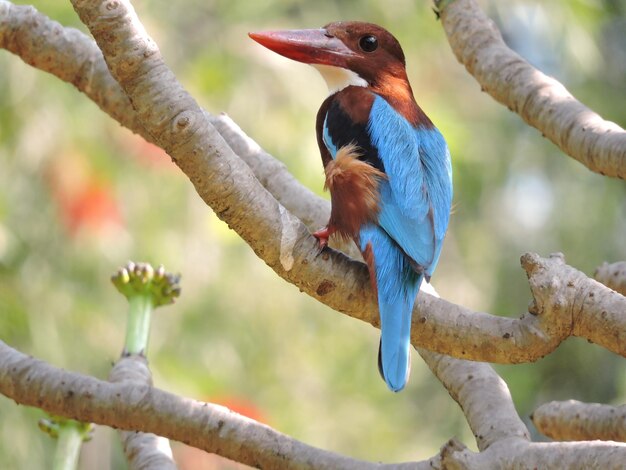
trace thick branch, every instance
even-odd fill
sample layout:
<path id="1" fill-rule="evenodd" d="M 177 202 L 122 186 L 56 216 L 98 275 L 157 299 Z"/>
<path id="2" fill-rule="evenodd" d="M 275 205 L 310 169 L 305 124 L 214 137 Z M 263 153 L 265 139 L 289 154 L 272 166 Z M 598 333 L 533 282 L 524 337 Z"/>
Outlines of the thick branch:
<path id="1" fill-rule="evenodd" d="M 299 182 L 289 173 L 284 164 L 267 153 L 252 139 L 244 133 L 238 125 L 225 114 L 215 116 L 209 115 L 208 119 L 236 154 L 245 161 L 261 184 L 288 210 L 297 216 L 309 229 L 316 229 L 324 225 L 328 219 L 330 212 L 330 203 L 326 200 L 319 197 Z M 331 243 L 336 241 L 331 239 Z"/>
<path id="2" fill-rule="evenodd" d="M 151 142 L 155 141 L 143 126 L 124 91 L 111 75 L 99 49 L 92 38 L 73 28 L 65 28 L 37 11 L 31 6 L 17 6 L 5 0 L 0 0 L 0 47 L 12 52 L 29 65 L 52 74 L 64 81 L 72 84 L 120 124 Z M 205 111 L 206 117 L 224 138 L 229 145 L 251 168 L 258 180 L 291 212 L 298 213 L 304 224 L 310 228 L 321 226 L 321 220 L 329 216 L 329 202 L 318 197 L 307 188 L 301 185 L 287 170 L 283 164 L 262 150 L 258 144 L 244 134 L 238 126 L 226 115 L 213 116 Z M 294 194 L 300 197 L 290 197 Z"/>
<path id="3" fill-rule="evenodd" d="M 515 438 L 530 440 L 529 432 L 515 410 L 511 396 L 506 383 L 499 377 L 491 366 L 487 364 L 460 360 L 421 349 L 417 350 L 432 371 L 443 384 L 462 409 L 474 434 L 479 450 L 483 451 L 496 442 L 504 439 Z"/>
<path id="4" fill-rule="evenodd" d="M 597 268 L 594 276 L 597 281 L 616 291 L 622 295 L 626 296 L 626 262 L 623 261 L 610 264 L 605 262 L 598 268 Z"/>
<path id="5" fill-rule="evenodd" d="M 157 434 L 260 468 L 303 469 L 402 469 L 422 470 L 444 468 L 486 469 L 492 468 L 617 468 L 626 460 L 626 445 L 610 442 L 546 443 L 529 443 L 524 436 L 498 439 L 477 455 L 451 442 L 442 449 L 442 457 L 437 456 L 428 461 L 388 465 L 359 461 L 308 446 L 252 420 L 232 412 L 221 406 L 185 399 L 151 387 L 131 382 L 111 383 L 59 369 L 16 351 L 0 341 L 0 392 L 21 404 L 39 407 L 52 413 L 118 428 Z"/>
<path id="6" fill-rule="evenodd" d="M 119 431 L 125 455 L 131 470 L 147 470 L 151 469 L 164 470 L 176 470 L 177 467 L 173 460 L 169 440 L 152 433 L 144 433 L 133 431 Z M 136 384 L 134 385 L 152 387 L 152 376 L 145 357 L 137 355 L 129 355 L 121 358 L 114 366 L 109 376 L 109 381 L 113 383 Z"/>
<path id="7" fill-rule="evenodd" d="M 111 69 L 124 88 L 116 88 L 108 78 L 104 83 L 116 94 L 130 97 L 134 108 L 125 110 L 133 116 L 126 125 L 164 147 L 190 178 L 203 199 L 246 240 L 277 273 L 330 306 L 376 325 L 378 321 L 376 308 L 367 284 L 364 266 L 332 251 L 316 257 L 315 243 L 298 220 L 276 202 L 275 197 L 311 226 L 318 225 L 328 212 L 328 205 L 306 191 L 270 156 L 266 154 L 225 117 L 213 117 L 203 112 L 183 90 L 160 59 L 158 51 L 130 9 L 121 1 L 89 2 L 75 0 L 75 6 L 103 48 Z M 602 297 L 602 308 L 608 306 L 609 318 L 601 328 L 620 321 L 614 313 L 623 307 L 624 298 L 613 298 L 579 272 L 565 265 L 559 257 L 545 261 L 534 254 L 523 257 L 535 299 L 533 314 L 514 320 L 474 312 L 424 294 L 418 298 L 412 342 L 463 357 L 501 362 L 519 362 L 535 359 L 553 350 L 560 341 L 571 334 L 602 339 L 604 331 L 594 331 L 594 325 L 586 325 L 582 315 L 599 315 L 594 302 L 585 303 L 585 298 Z M 547 462 L 552 458 L 527 441 L 527 431 L 513 412 L 507 389 L 487 366 L 459 361 L 422 351 L 426 360 L 465 411 L 481 448 L 495 456 L 502 442 L 516 442 L 521 460 L 528 450 L 537 462 Z M 36 391 L 36 405 L 72 416 L 77 410 L 72 398 L 79 387 L 67 388 L 67 382 L 79 386 L 76 374 L 70 374 L 50 403 L 44 401 L 48 391 Z M 140 386 L 135 391 L 135 408 L 150 407 L 170 394 Z M 264 160 L 273 164 L 290 189 L 275 183 L 274 175 L 258 162 Z M 608 339 L 603 345 L 624 355 L 622 342 L 619 336 Z M 88 378 L 85 396 L 91 396 L 94 388 L 112 386 Z M 445 447 L 446 461 L 462 463 L 454 458 L 459 452 L 455 445 Z M 4 17 L 0 16 L 0 44 L 4 44 L 3 34 L 13 34 Z M 595 446 L 605 452 L 601 457 L 609 462 L 614 446 Z M 496 388 L 489 400 L 478 400 L 479 391 Z M 334 454 L 324 453 L 333 469 L 341 465 Z M 505 417 L 502 426 L 485 419 L 502 413 Z M 217 432 L 220 437 L 228 426 L 218 417 Z M 0 15 L 11 12 L 6 1 L 0 0 Z M 163 417 L 165 424 L 178 414 L 187 420 L 185 413 L 173 412 Z M 6 374 L 12 386 L 22 372 L 13 368 L 14 380 Z M 230 145 L 226 144 L 209 122 L 213 122 Z M 134 423 L 129 428 L 157 432 Z M 69 404 L 53 399 L 59 396 L 70 397 Z M 218 442 L 219 453 L 228 457 L 229 447 L 225 452 Z M 104 390 L 109 398 L 120 391 Z M 102 413 L 102 406 L 85 412 Z M 86 42 L 80 47 L 95 48 L 92 42 Z M 250 166 L 243 165 L 238 157 L 245 157 Z M 89 87 L 82 87 L 87 95 L 93 98 Z M 430 465 L 439 467 L 439 460 L 433 459 Z M 98 73 L 109 75 L 106 69 L 98 68 Z M 273 193 L 268 195 L 258 181 Z M 56 408 L 71 405 L 71 411 Z M 486 453 L 478 456 L 486 464 Z M 4 387 L 4 377 L 0 376 L 0 386 Z M 492 400 L 493 407 L 482 408 Z M 259 455 L 249 458 L 258 463 Z M 210 413 L 224 412 L 218 407 Z M 106 101 L 98 104 L 106 110 Z"/>
<path id="8" fill-rule="evenodd" d="M 506 46 L 499 31 L 493 22 L 483 13 L 475 0 L 457 0 L 449 1 L 435 0 L 436 5 L 442 5 L 440 13 L 443 27 L 455 55 L 486 92 L 499 102 L 520 115 L 525 122 L 536 128 L 568 155 L 582 163 L 592 171 L 609 176 L 626 179 L 626 132 L 616 124 L 605 120 L 575 99 L 561 83 L 537 70 Z"/>
<path id="9" fill-rule="evenodd" d="M 547 260 L 533 254 L 527 254 L 522 257 L 522 264 L 527 273 L 534 300 L 529 310 L 533 314 L 541 318 L 541 332 L 553 338 L 560 337 L 564 339 L 570 335 L 584 338 L 626 357 L 626 317 L 624 313 L 626 306 L 626 298 L 571 267 L 566 265 L 562 254 L 554 254 Z"/>
<path id="10" fill-rule="evenodd" d="M 618 406 L 584 403 L 573 400 L 562 402 L 552 402 L 541 405 L 533 414 L 531 418 L 537 430 L 546 436 L 555 440 L 566 441 L 595 440 L 607 440 L 626 442 L 626 405 Z"/>
<path id="11" fill-rule="evenodd" d="M 212 117 L 207 113 L 205 114 L 228 141 L 230 145 L 248 164 L 254 171 L 258 179 L 272 192 L 275 197 L 289 205 L 289 209 L 294 211 L 310 226 L 321 225 L 323 219 L 328 215 L 328 203 L 314 196 L 307 190 L 301 187 L 286 170 L 284 166 L 267 154 L 253 141 L 248 137 L 226 116 Z M 478 381 L 474 382 L 471 387 L 464 387 L 461 383 L 456 383 L 448 374 L 445 385 L 454 387 L 454 395 L 459 395 L 458 390 L 462 387 L 466 390 L 471 389 Z M 111 87 L 125 99 L 122 90 L 112 78 L 106 78 L 102 82 L 115 84 Z M 75 64 L 65 56 L 57 57 L 66 69 L 72 68 Z M 441 361 L 438 355 L 424 353 L 426 361 L 430 363 L 435 359 Z M 91 89 L 77 87 L 93 99 L 97 99 L 98 95 L 91 95 Z M 136 115 L 128 100 L 125 113 L 129 115 Z M 464 372 L 471 375 L 473 364 L 465 363 Z M 92 41 L 84 41 L 85 47 L 98 48 Z M 475 365 L 484 371 L 488 369 L 495 375 L 491 369 L 484 365 Z M 449 366 L 455 364 L 451 359 L 444 362 Z M 108 69 L 101 67 L 102 73 L 108 75 Z M 448 370 L 440 365 L 436 369 L 442 371 Z M 145 131 L 144 127 L 134 130 L 141 133 Z M 462 401 L 460 406 L 467 408 L 467 404 Z M 483 439 L 479 431 L 476 436 L 480 436 L 479 441 Z M 512 407 L 509 401 L 507 409 Z M 139 122 L 136 118 L 132 122 Z M 292 197 L 295 193 L 299 197 Z M 481 388 L 481 393 L 486 391 Z"/>
<path id="12" fill-rule="evenodd" d="M 92 422 L 130 431 L 139 431 L 164 436 L 254 467 L 290 469 L 424 469 L 439 468 L 438 457 L 422 462 L 388 465 L 360 461 L 309 446 L 276 431 L 267 426 L 233 412 L 221 406 L 183 398 L 149 386 L 131 381 L 112 383 L 62 370 L 16 351 L 0 341 L 0 392 L 21 404 L 39 407 L 51 413 L 74 418 L 84 422 Z"/>
<path id="13" fill-rule="evenodd" d="M 181 87 L 161 60 L 156 47 L 141 28 L 133 12 L 125 9 L 123 2 L 103 3 L 116 6 L 100 15 L 96 2 L 76 2 L 87 10 L 86 21 L 94 23 L 94 34 L 101 36 L 104 50 L 112 59 L 111 67 L 133 100 L 137 113 L 126 108 L 126 112 L 140 115 L 147 129 L 131 128 L 137 132 L 157 136 L 159 144 L 170 153 L 190 179 L 203 199 L 234 229 L 246 240 L 259 256 L 282 277 L 332 308 L 377 326 L 379 321 L 375 301 L 370 290 L 365 266 L 330 249 L 319 257 L 314 237 L 310 236 L 304 225 L 284 207 L 289 207 L 312 226 L 321 225 L 327 213 L 328 203 L 310 202 L 312 195 L 225 117 L 212 118 L 232 146 L 228 145 L 210 123 L 207 116 Z M 603 297 L 606 290 L 569 266 L 528 256 L 524 267 L 544 266 L 529 275 L 531 283 L 538 273 L 553 279 L 559 289 L 545 289 L 539 284 L 533 293 L 541 298 L 542 311 L 550 314 L 533 315 L 525 314 L 519 319 L 503 318 L 473 311 L 421 293 L 416 304 L 412 341 L 414 345 L 457 357 L 490 362 L 513 363 L 533 361 L 553 351 L 570 333 L 594 341 L 621 355 L 626 355 L 626 343 L 617 332 L 623 331 L 624 297 L 611 298 L 609 310 L 596 308 L 597 303 L 583 300 L 589 293 L 590 299 Z M 22 15 L 13 15 L 5 0 L 0 0 L 0 18 L 0 39 L 21 30 Z M 263 169 L 269 161 L 279 177 L 275 181 Z M 65 60 L 64 66 L 72 67 L 71 57 L 60 54 L 53 59 Z M 602 318 L 599 329 L 593 322 L 585 321 L 588 315 Z M 257 175 L 275 193 L 271 194 L 260 185 Z M 572 286 L 559 284 L 558 278 L 568 279 Z M 85 47 L 96 48 L 93 43 L 81 42 Z M 243 163 L 238 156 L 245 157 L 250 166 Z M 109 73 L 101 67 L 96 68 L 103 74 Z M 91 97 L 92 90 L 82 89 Z"/>
<path id="14" fill-rule="evenodd" d="M 92 39 L 74 28 L 64 27 L 40 13 L 32 6 L 18 6 L 4 0 L 0 0 L 0 47 L 17 55 L 27 64 L 56 76 L 62 80 L 72 84 L 92 99 L 99 107 L 122 125 L 139 133 L 149 139 L 126 97 L 117 83 L 110 74 L 102 57 L 101 51 L 96 47 Z"/>
<path id="15" fill-rule="evenodd" d="M 626 458 L 626 444 L 611 442 L 593 441 L 538 443 L 531 443 L 523 439 L 513 438 L 499 441 L 481 453 L 474 453 L 466 449 L 444 456 L 443 465 L 448 470 L 521 469 L 562 469 L 577 470 L 600 469 L 615 469 L 622 468 Z"/>

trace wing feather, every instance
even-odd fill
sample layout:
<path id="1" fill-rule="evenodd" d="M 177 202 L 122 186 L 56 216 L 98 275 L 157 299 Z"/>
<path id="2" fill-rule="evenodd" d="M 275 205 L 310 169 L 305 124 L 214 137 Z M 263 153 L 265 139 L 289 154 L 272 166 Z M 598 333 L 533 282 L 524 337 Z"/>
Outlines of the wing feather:
<path id="1" fill-rule="evenodd" d="M 367 121 L 350 119 L 349 110 L 343 109 L 340 100 L 330 100 L 325 108 L 325 113 L 318 131 L 321 142 L 334 159 L 338 148 L 353 143 L 363 151 L 362 159 L 385 173 L 387 178 L 379 183 L 380 199 L 379 224 L 406 254 L 430 276 L 437 263 L 448 224 L 452 194 L 450 158 L 446 142 L 435 127 L 414 127 L 383 98 L 363 88 L 351 91 L 351 95 L 360 96 L 361 100 L 372 102 Z"/>
<path id="2" fill-rule="evenodd" d="M 377 96 L 373 103 L 368 125 L 368 131 L 373 145 L 377 150 L 386 172 L 388 184 L 381 184 L 379 223 L 399 245 L 403 251 L 425 270 L 427 274 L 431 275 L 437 263 L 448 222 L 452 196 L 449 152 L 441 134 L 434 128 L 414 128 L 381 97 Z"/>

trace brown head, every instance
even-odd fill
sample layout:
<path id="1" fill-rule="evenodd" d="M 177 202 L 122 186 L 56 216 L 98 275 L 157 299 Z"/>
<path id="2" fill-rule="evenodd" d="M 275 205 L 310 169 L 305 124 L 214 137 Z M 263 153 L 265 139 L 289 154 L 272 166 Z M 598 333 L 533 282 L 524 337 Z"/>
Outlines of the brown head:
<path id="1" fill-rule="evenodd" d="M 316 68 L 326 81 L 331 95 L 349 86 L 360 86 L 370 88 L 376 93 L 384 97 L 413 124 L 422 123 L 430 125 L 430 121 L 416 104 L 405 70 L 405 57 L 400 45 L 393 35 L 380 26 L 371 23 L 352 21 L 332 22 L 320 29 L 271 31 L 248 33 L 252 39 L 271 50 L 290 59 L 309 64 Z"/>
<path id="2" fill-rule="evenodd" d="M 400 45 L 393 35 L 381 27 L 370 23 L 351 21 L 331 23 L 319 29 L 272 31 L 249 33 L 251 38 L 273 51 L 290 59 L 316 66 L 329 83 L 329 87 L 340 78 L 345 78 L 344 83 L 336 83 L 336 85 L 357 84 L 374 88 L 384 87 L 387 80 L 394 79 L 408 83 L 405 68 L 405 58 Z M 327 75 L 331 75 L 329 82 Z"/>

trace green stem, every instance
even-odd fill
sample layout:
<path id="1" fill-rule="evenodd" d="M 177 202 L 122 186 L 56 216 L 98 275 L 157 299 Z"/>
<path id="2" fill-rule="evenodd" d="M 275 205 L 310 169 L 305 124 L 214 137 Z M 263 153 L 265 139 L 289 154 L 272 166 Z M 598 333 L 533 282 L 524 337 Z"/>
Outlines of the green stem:
<path id="1" fill-rule="evenodd" d="M 53 470 L 74 470 L 76 469 L 84 436 L 80 429 L 74 424 L 68 422 L 64 426 L 60 426 L 53 465 Z M 79 422 L 78 425 L 82 426 Z"/>
<path id="2" fill-rule="evenodd" d="M 149 293 L 129 296 L 129 313 L 125 345 L 125 352 L 129 354 L 145 354 L 148 342 L 150 327 L 151 314 L 154 307 L 152 297 Z"/>

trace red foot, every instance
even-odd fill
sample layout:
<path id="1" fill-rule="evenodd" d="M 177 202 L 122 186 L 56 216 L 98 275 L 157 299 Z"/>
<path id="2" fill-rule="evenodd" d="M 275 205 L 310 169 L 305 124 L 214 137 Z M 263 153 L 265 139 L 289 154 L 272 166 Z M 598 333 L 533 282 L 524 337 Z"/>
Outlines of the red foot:
<path id="1" fill-rule="evenodd" d="M 335 229 L 328 226 L 318 230 L 312 234 L 318 241 L 320 249 L 322 249 L 328 245 L 328 240 L 331 235 L 335 232 Z"/>

